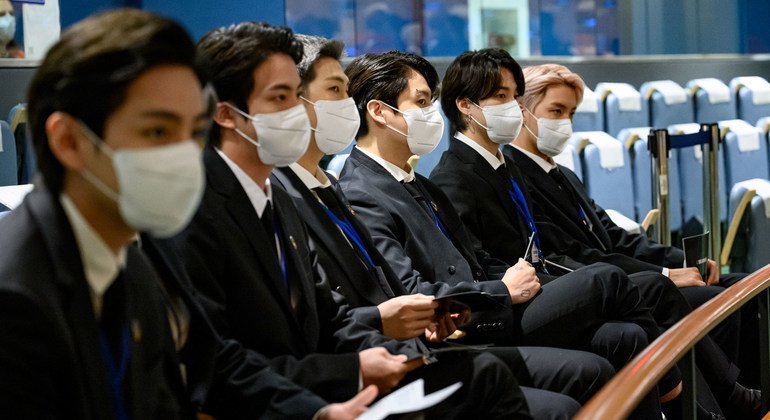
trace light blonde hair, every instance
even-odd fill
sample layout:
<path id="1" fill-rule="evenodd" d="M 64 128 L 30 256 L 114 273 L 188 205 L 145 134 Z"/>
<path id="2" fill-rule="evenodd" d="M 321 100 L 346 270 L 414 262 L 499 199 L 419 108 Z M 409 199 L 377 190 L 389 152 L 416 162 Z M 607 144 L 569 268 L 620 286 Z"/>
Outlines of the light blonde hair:
<path id="1" fill-rule="evenodd" d="M 525 91 L 518 101 L 531 111 L 541 102 L 547 91 L 550 87 L 562 85 L 572 88 L 574 90 L 578 104 L 582 101 L 585 84 L 581 77 L 575 73 L 571 72 L 567 67 L 557 64 L 541 64 L 543 65 L 531 66 L 523 69 L 525 81 Z"/>

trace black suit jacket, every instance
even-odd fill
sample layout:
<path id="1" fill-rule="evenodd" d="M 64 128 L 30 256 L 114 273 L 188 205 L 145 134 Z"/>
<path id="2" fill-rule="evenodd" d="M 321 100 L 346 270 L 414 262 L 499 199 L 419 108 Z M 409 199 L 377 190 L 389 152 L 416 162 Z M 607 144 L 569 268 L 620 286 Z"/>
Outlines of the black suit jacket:
<path id="1" fill-rule="evenodd" d="M 661 272 L 663 267 L 676 268 L 683 266 L 684 256 L 682 251 L 673 247 L 668 247 L 649 241 L 644 235 L 629 233 L 614 223 L 603 209 L 589 197 L 583 184 L 572 171 L 562 165 L 558 165 L 574 195 L 564 189 L 533 160 L 513 146 L 504 146 L 504 155 L 516 162 L 526 179 L 529 192 L 535 207 L 535 219 L 544 245 L 554 252 L 566 255 L 584 264 L 603 262 L 618 266 L 629 274 L 644 271 Z M 582 207 L 592 226 L 590 231 L 580 219 L 578 205 Z"/>
<path id="2" fill-rule="evenodd" d="M 220 418 L 236 419 L 273 418 L 310 418 L 327 404 L 323 399 L 275 372 L 270 366 L 270 360 L 255 351 L 245 349 L 239 342 L 229 339 L 222 339 L 214 330 L 198 301 L 199 297 L 182 265 L 181 258 L 174 253 L 175 248 L 162 241 L 143 234 L 140 242 L 142 250 L 155 268 L 155 273 L 165 299 L 180 298 L 189 313 L 189 334 L 185 345 L 179 352 L 186 374 L 188 392 L 191 401 L 197 409 Z M 166 303 L 171 309 L 171 301 Z"/>
<path id="3" fill-rule="evenodd" d="M 223 337 L 235 339 L 246 347 L 257 351 L 270 358 L 273 368 L 295 382 L 332 401 L 346 400 L 357 393 L 359 370 L 357 350 L 384 344 L 392 353 L 412 351 L 408 346 L 385 338 L 374 328 L 358 323 L 346 315 L 347 310 L 333 300 L 326 276 L 318 266 L 314 245 L 308 239 L 304 224 L 287 193 L 278 185 L 273 185 L 273 212 L 281 223 L 290 285 L 300 291 L 299 304 L 296 313 L 291 307 L 289 294 L 284 286 L 273 239 L 269 238 L 244 190 L 235 176 L 216 150 L 209 146 L 203 151 L 207 175 L 207 184 L 201 206 L 190 224 L 174 241 L 205 309 L 215 328 Z"/>
<path id="4" fill-rule="evenodd" d="M 99 326 L 93 311 L 90 292 L 73 232 L 58 199 L 44 184 L 39 183 L 15 211 L 0 221 L 0 236 L 4 239 L 0 254 L 0 412 L 19 418 L 61 418 L 94 419 L 110 418 L 112 411 L 105 367 L 100 352 Z M 129 365 L 126 378 L 128 389 L 124 398 L 130 418 L 175 418 L 192 416 L 179 375 L 178 361 L 170 334 L 164 306 L 154 282 L 144 274 L 152 270 L 137 248 L 129 246 L 124 277 L 126 304 L 125 318 L 132 323 Z"/>
<path id="5" fill-rule="evenodd" d="M 352 212 L 346 199 L 337 182 L 330 176 L 332 184 L 330 188 L 337 198 L 344 215 L 356 230 L 375 265 L 374 269 L 363 263 L 338 227 L 329 217 L 316 197 L 290 168 L 286 167 L 274 171 L 271 179 L 283 186 L 292 198 L 306 225 L 317 250 L 319 263 L 328 277 L 331 287 L 352 307 L 357 318 L 381 329 L 381 320 L 376 305 L 384 302 L 391 298 L 408 293 L 385 259 L 376 248 L 367 229 Z"/>
<path id="6" fill-rule="evenodd" d="M 492 258 L 471 239 L 448 198 L 427 179 L 418 174 L 416 180 L 424 196 L 430 200 L 451 238 L 445 237 L 433 220 L 402 185 L 384 168 L 358 149 L 354 149 L 345 164 L 340 177 L 340 185 L 361 222 L 368 227 L 375 245 L 409 292 L 440 296 L 447 294 L 471 290 L 481 290 L 500 296 L 506 309 L 499 312 L 499 322 L 485 322 L 481 320 L 472 320 L 484 334 L 493 334 L 492 329 L 499 331 L 501 336 L 509 335 L 513 322 L 511 311 L 507 309 L 511 304 L 506 286 L 499 280 L 509 266 Z"/>

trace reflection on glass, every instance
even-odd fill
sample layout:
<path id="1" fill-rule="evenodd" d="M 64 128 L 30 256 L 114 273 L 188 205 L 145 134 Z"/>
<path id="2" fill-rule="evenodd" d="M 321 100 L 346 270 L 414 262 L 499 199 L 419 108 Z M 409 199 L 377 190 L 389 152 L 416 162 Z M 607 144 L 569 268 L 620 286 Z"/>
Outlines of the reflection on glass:
<path id="1" fill-rule="evenodd" d="M 24 58 L 24 52 L 16 41 L 16 14 L 10 0 L 0 0 L 0 58 Z"/>

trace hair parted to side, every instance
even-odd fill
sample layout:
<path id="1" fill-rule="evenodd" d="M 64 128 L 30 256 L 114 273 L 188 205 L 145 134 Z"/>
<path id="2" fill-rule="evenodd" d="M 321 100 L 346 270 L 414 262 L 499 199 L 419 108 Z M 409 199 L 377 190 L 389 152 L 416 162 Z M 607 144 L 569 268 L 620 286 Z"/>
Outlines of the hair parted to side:
<path id="1" fill-rule="evenodd" d="M 369 129 L 365 118 L 368 102 L 375 99 L 379 100 L 393 107 L 397 107 L 397 97 L 408 87 L 408 78 L 411 71 L 415 71 L 425 79 L 432 93 L 432 99 L 437 98 L 439 78 L 435 68 L 424 58 L 414 54 L 398 51 L 391 51 L 380 54 L 368 54 L 358 57 L 349 64 L 345 71 L 350 81 L 348 90 L 349 94 L 354 100 L 358 109 L 361 122 L 357 137 L 365 136 Z"/>
<path id="2" fill-rule="evenodd" d="M 123 103 L 128 86 L 147 70 L 159 65 L 179 65 L 194 68 L 195 46 L 188 34 L 179 24 L 167 18 L 136 9 L 116 9 L 87 18 L 66 30 L 48 52 L 30 84 L 27 98 L 30 129 L 36 153 L 38 167 L 48 187 L 56 192 L 61 191 L 64 168 L 49 149 L 45 126 L 48 119 L 53 112 L 65 112 L 82 121 L 97 135 L 103 135 L 105 121 Z"/>
<path id="3" fill-rule="evenodd" d="M 526 83 L 526 88 L 524 94 L 520 97 L 520 101 L 528 110 L 532 111 L 542 100 L 548 89 L 555 86 L 564 85 L 574 90 L 578 105 L 582 101 L 585 85 L 581 77 L 564 66 L 557 64 L 544 64 L 525 68 L 523 72 Z"/>
<path id="4" fill-rule="evenodd" d="M 297 69 L 301 80 L 301 91 L 304 91 L 308 84 L 312 82 L 316 76 L 314 66 L 321 58 L 331 58 L 338 61 L 343 57 L 344 51 L 344 45 L 341 41 L 328 39 L 323 37 L 301 34 L 295 34 L 295 38 L 303 45 L 303 56 L 301 60 L 297 65 Z"/>
<path id="5" fill-rule="evenodd" d="M 466 98 L 477 104 L 482 100 L 494 95 L 501 88 L 502 78 L 501 69 L 508 69 L 512 74 L 517 86 L 516 93 L 521 96 L 525 90 L 525 80 L 521 67 L 510 55 L 507 51 L 499 48 L 487 48 L 474 51 L 467 51 L 460 55 L 449 65 L 442 83 L 441 101 L 442 109 L 450 123 L 450 136 L 467 128 L 467 122 L 457 108 L 455 100 Z"/>
<path id="6" fill-rule="evenodd" d="M 287 54 L 298 64 L 303 58 L 303 46 L 288 27 L 271 25 L 263 22 L 245 22 L 211 30 L 197 44 L 197 67 L 199 72 L 206 76 L 213 86 L 219 101 L 231 103 L 244 112 L 248 113 L 247 101 L 254 87 L 253 73 L 257 67 L 273 54 L 280 53 Z M 209 141 L 216 146 L 220 143 L 220 127 L 214 123 L 209 134 Z"/>

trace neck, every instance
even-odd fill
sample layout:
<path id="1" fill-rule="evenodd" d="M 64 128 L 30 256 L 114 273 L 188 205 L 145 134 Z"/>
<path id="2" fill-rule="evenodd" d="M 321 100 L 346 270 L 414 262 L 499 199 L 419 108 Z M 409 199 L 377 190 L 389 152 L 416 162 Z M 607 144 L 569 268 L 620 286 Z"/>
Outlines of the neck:
<path id="1" fill-rule="evenodd" d="M 89 225 L 112 251 L 115 255 L 134 238 L 137 232 L 126 224 L 119 212 L 118 204 L 113 201 L 91 185 L 80 176 L 70 172 L 64 179 L 63 192 L 67 194 L 75 206 Z"/>
<path id="2" fill-rule="evenodd" d="M 490 153 L 495 156 L 497 156 L 499 151 L 499 145 L 496 143 L 490 140 L 485 130 L 483 131 L 478 127 L 474 126 L 472 129 L 471 127 L 461 132 L 466 136 L 473 141 L 481 146 Z M 474 124 L 472 121 L 470 124 Z"/>
<path id="3" fill-rule="evenodd" d="M 358 139 L 357 146 L 361 149 L 378 156 L 408 172 L 412 169 L 407 164 L 408 160 L 412 155 L 404 138 L 402 143 L 389 138 L 390 133 L 377 133 L 370 131 L 367 135 Z M 404 137 L 397 133 L 393 133 L 399 136 Z"/>
<path id="4" fill-rule="evenodd" d="M 320 162 L 324 155 L 318 148 L 315 142 L 314 134 L 311 134 L 311 140 L 307 150 L 303 156 L 298 159 L 297 163 L 309 172 L 315 175 L 318 169 Z"/>
<path id="5" fill-rule="evenodd" d="M 266 165 L 259 159 L 256 146 L 243 139 L 236 132 L 227 132 L 223 129 L 222 134 L 222 140 L 220 145 L 220 149 L 224 154 L 244 171 L 258 186 L 264 190 L 267 178 L 269 177 L 273 167 L 270 165 Z"/>
<path id="6" fill-rule="evenodd" d="M 522 127 L 519 134 L 516 138 L 511 144 L 529 152 L 536 155 L 541 158 L 553 164 L 552 158 L 542 153 L 537 147 L 537 141 L 534 137 L 529 131 L 526 127 Z"/>

